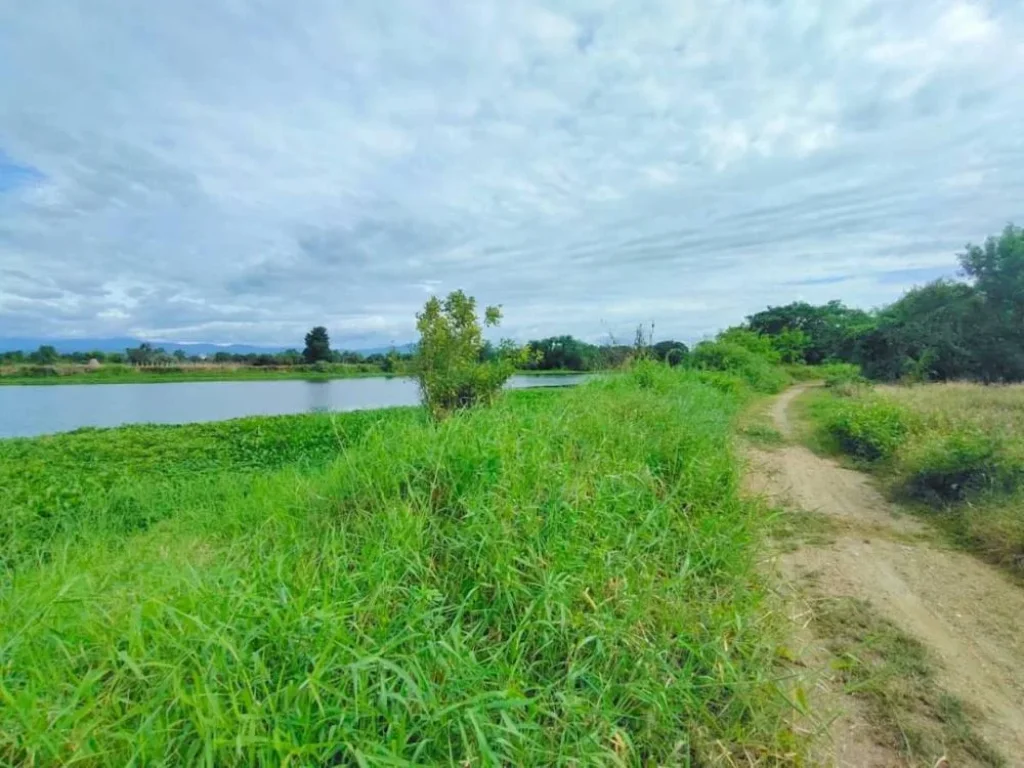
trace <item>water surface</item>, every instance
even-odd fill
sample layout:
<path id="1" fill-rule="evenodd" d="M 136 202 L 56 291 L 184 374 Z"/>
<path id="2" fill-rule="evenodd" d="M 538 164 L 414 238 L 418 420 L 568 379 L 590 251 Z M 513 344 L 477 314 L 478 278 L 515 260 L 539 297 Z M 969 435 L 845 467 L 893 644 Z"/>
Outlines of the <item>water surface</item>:
<path id="1" fill-rule="evenodd" d="M 111 427 L 136 423 L 178 424 L 215 421 L 248 416 L 355 410 L 418 404 L 418 389 L 413 379 L 375 377 L 315 381 L 289 380 L 270 381 L 11 386 L 0 386 L 0 438 L 34 436 L 89 427 Z M 585 376 L 532 376 L 518 375 L 507 383 L 508 388 L 574 385 L 584 380 Z"/>

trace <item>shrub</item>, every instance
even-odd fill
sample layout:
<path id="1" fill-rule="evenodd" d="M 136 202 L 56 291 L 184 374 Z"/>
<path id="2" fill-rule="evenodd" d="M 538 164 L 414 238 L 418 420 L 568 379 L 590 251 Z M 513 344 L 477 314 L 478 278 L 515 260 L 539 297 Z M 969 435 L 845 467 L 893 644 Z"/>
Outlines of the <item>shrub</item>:
<path id="1" fill-rule="evenodd" d="M 836 401 L 829 410 L 824 425 L 829 435 L 835 439 L 842 450 L 855 457 L 869 461 L 877 461 L 892 456 L 910 430 L 908 413 L 899 406 L 880 399 L 872 398 L 860 400 Z"/>
<path id="2" fill-rule="evenodd" d="M 689 358 L 690 365 L 698 370 L 726 372 L 737 376 L 758 392 L 771 393 L 781 391 L 789 381 L 786 373 L 767 359 L 743 345 L 729 341 L 702 342 L 694 349 Z M 746 336 L 756 336 L 751 333 Z"/>
<path id="3" fill-rule="evenodd" d="M 442 301 L 435 296 L 427 301 L 422 312 L 417 315 L 417 325 L 420 335 L 416 356 L 416 373 L 423 402 L 434 418 L 442 418 L 456 410 L 491 402 L 525 356 L 509 342 L 503 342 L 493 359 L 482 363 L 484 345 L 481 325 L 476 315 L 476 300 L 460 290 L 452 293 Z M 486 307 L 483 325 L 498 326 L 501 318 L 500 307 Z"/>
<path id="4" fill-rule="evenodd" d="M 973 427 L 962 427 L 946 433 L 935 432 L 919 443 L 909 447 L 900 458 L 899 471 L 904 480 L 904 490 L 910 496 L 928 501 L 957 501 L 985 491 L 1010 493 L 1024 481 L 1024 466 L 1009 453 L 998 436 Z"/>

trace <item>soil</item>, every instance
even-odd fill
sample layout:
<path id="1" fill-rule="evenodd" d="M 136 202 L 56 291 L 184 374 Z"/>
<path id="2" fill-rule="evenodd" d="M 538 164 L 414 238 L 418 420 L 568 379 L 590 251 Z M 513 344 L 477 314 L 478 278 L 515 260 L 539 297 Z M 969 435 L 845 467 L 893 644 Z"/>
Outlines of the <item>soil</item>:
<path id="1" fill-rule="evenodd" d="M 773 404 L 772 419 L 788 443 L 774 451 L 749 450 L 749 486 L 782 506 L 826 517 L 832 534 L 824 541 L 806 541 L 779 556 L 779 565 L 798 627 L 797 639 L 805 645 L 801 662 L 808 667 L 824 663 L 828 655 L 800 624 L 801 602 L 822 597 L 853 597 L 866 601 L 882 616 L 924 644 L 938 663 L 937 679 L 942 688 L 957 696 L 979 714 L 978 732 L 1013 765 L 1024 765 L 1024 600 L 1024 590 L 997 569 L 949 546 L 935 531 L 884 498 L 869 477 L 792 443 L 795 432 L 789 408 L 805 386 L 787 390 Z M 825 670 L 818 685 L 819 702 L 836 705 L 839 715 L 829 726 L 833 753 L 828 761 L 840 766 L 897 766 L 905 764 L 893 750 L 873 741 L 870 727 L 856 701 L 838 692 Z M 813 574 L 813 593 L 800 586 Z"/>

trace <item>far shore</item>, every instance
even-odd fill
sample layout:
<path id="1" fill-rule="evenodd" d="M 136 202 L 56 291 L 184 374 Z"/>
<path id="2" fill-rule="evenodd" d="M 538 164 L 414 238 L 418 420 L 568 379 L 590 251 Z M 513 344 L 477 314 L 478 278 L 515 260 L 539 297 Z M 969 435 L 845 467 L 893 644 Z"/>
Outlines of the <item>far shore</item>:
<path id="1" fill-rule="evenodd" d="M 366 366 L 332 366 L 332 370 L 320 371 L 308 369 L 264 368 L 250 366 L 218 367 L 210 366 L 155 368 L 141 369 L 108 365 L 91 369 L 81 366 L 62 370 L 57 366 L 50 375 L 22 375 L 0 372 L 0 386 L 16 386 L 39 385 L 43 386 L 212 382 L 293 380 L 316 381 L 356 378 L 384 378 L 409 377 L 413 374 L 408 371 L 365 370 Z M 516 375 L 535 376 L 562 376 L 595 373 L 590 371 L 554 370 L 521 370 Z"/>

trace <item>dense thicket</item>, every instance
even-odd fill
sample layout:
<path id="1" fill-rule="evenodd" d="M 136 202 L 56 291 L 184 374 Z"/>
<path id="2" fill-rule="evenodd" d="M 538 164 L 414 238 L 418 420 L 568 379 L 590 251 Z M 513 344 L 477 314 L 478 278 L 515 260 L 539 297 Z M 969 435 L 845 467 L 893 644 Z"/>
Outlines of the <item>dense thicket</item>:
<path id="1" fill-rule="evenodd" d="M 837 300 L 817 307 L 803 302 L 770 308 L 747 318 L 746 329 L 771 338 L 776 348 L 788 350 L 792 361 L 817 364 L 831 360 L 859 364 L 867 376 L 881 380 L 935 380 L 968 379 L 989 382 L 1024 381 L 1024 229 L 1010 225 L 997 237 L 989 237 L 982 246 L 969 245 L 958 257 L 963 281 L 941 279 L 911 290 L 891 305 L 870 313 L 847 307 Z"/>

